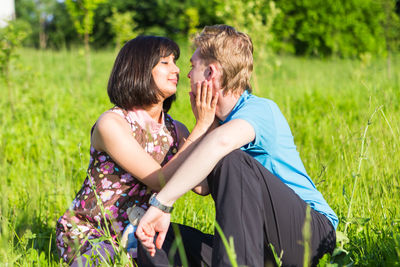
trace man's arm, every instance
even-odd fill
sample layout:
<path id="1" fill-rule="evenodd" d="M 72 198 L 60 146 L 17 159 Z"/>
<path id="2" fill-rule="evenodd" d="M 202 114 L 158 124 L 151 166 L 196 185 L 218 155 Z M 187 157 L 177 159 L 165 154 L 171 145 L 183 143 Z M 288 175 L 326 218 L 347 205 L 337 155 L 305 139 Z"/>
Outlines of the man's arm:
<path id="1" fill-rule="evenodd" d="M 254 128 L 247 122 L 243 120 L 237 119 L 222 125 L 207 135 L 200 141 L 198 145 L 177 170 L 170 180 L 160 192 L 157 196 L 158 200 L 166 205 L 171 206 L 178 198 L 204 180 L 220 160 L 225 156 L 234 150 L 254 140 L 255 136 Z"/>
<path id="2" fill-rule="evenodd" d="M 255 139 L 255 132 L 250 123 L 240 119 L 236 119 L 222 125 L 206 135 L 178 169 L 162 190 L 157 194 L 157 198 L 163 205 L 172 206 L 175 201 L 185 193 L 203 181 L 221 159 L 232 151 L 249 143 Z M 154 207 L 150 207 L 140 222 L 136 233 L 145 248 L 149 251 L 151 255 L 155 255 L 155 249 L 153 239 L 155 234 L 159 233 L 156 242 L 156 247 L 161 248 L 163 242 L 169 225 L 170 215 Z"/>

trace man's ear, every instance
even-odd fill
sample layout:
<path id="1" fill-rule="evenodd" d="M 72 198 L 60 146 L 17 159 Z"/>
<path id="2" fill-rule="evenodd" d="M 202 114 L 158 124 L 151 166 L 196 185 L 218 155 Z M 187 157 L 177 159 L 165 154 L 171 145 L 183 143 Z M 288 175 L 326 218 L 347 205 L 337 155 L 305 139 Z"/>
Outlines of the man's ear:
<path id="1" fill-rule="evenodd" d="M 216 79 L 218 75 L 220 70 L 219 70 L 218 66 L 214 63 L 212 63 L 208 66 L 207 71 L 206 79 L 209 81 L 213 79 Z"/>

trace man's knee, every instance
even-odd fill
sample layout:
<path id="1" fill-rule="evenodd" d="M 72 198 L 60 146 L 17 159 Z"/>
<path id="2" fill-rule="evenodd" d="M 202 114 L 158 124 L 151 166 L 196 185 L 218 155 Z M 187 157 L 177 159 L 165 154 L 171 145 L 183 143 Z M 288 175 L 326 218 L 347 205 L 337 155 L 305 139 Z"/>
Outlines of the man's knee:
<path id="1" fill-rule="evenodd" d="M 249 172 L 243 169 L 250 166 L 248 163 L 251 159 L 247 159 L 252 156 L 250 156 L 246 153 L 240 150 L 241 149 L 236 149 L 228 154 L 223 158 L 221 159 L 207 178 L 209 186 L 211 191 L 215 191 L 220 186 L 226 188 L 229 182 L 229 188 L 233 188 L 241 185 L 241 180 L 243 177 L 243 173 L 247 173 Z"/>
<path id="2" fill-rule="evenodd" d="M 215 168 L 218 168 L 231 166 L 235 166 L 236 167 L 241 165 L 239 164 L 243 164 L 247 161 L 245 159 L 252 156 L 249 155 L 245 152 L 239 149 L 235 149 L 237 150 L 234 150 L 222 158 L 218 163 Z"/>

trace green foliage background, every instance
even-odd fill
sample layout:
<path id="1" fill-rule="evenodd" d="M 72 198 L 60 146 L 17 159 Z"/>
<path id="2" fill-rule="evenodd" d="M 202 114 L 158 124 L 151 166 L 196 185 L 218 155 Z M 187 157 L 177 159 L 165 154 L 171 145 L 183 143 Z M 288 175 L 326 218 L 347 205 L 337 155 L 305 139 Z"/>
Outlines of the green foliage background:
<path id="1" fill-rule="evenodd" d="M 348 1 L 326 0 L 310 0 L 298 1 L 282 0 L 277 2 L 282 11 L 282 15 L 278 19 L 275 28 L 278 40 L 287 40 L 286 46 L 281 47 L 299 55 L 320 55 L 325 56 L 333 54 L 345 57 L 353 57 L 364 52 L 370 52 L 374 54 L 382 54 L 385 49 L 384 34 L 381 23 L 386 19 L 380 2 L 373 0 L 354 0 Z M 278 42 L 278 45 L 283 45 Z"/>
<path id="2" fill-rule="evenodd" d="M 269 45 L 277 52 L 325 57 L 332 55 L 343 57 L 356 57 L 364 53 L 369 53 L 375 55 L 385 55 L 388 49 L 399 50 L 400 22 L 399 18 L 400 10 L 400 0 L 304 0 L 300 1 L 282 0 L 275 0 L 275 6 L 282 11 L 276 19 L 272 32 L 274 36 L 274 42 Z M 146 1 L 134 0 L 129 1 L 119 0 L 103 1 L 96 10 L 94 18 L 94 27 L 91 39 L 93 47 L 102 47 L 113 46 L 112 41 L 115 34 L 107 21 L 112 15 L 111 9 L 115 8 L 120 13 L 131 12 L 131 18 L 134 22 L 131 26 L 132 32 L 168 36 L 174 39 L 185 39 L 203 26 L 227 22 L 232 14 L 228 13 L 222 15 L 218 13 L 222 6 L 242 6 L 245 11 L 235 14 L 236 19 L 240 21 L 242 16 L 248 15 L 248 6 L 252 6 L 250 13 L 262 13 L 267 15 L 260 20 L 267 20 L 271 0 L 254 0 L 250 1 L 238 0 L 212 0 L 208 1 L 196 0 L 150 0 Z M 48 46 L 58 48 L 78 43 L 79 39 L 68 14 L 64 2 L 52 0 L 16 0 L 16 13 L 18 18 L 29 22 L 33 29 L 33 33 L 25 43 L 31 46 L 39 47 L 40 16 L 45 18 L 44 30 L 48 39 Z M 81 2 L 84 0 L 70 0 L 74 2 Z M 250 25 L 243 25 L 243 29 Z"/>

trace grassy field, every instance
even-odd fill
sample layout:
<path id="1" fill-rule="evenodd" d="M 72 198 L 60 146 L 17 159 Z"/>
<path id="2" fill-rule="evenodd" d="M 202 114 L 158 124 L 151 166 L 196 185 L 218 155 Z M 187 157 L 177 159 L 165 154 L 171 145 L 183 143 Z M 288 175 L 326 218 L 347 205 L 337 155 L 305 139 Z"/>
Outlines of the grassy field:
<path id="1" fill-rule="evenodd" d="M 272 99 L 278 104 L 290 125 L 299 151 L 309 174 L 339 217 L 338 244 L 342 254 L 334 259 L 339 265 L 351 263 L 362 266 L 400 266 L 400 58 L 395 56 L 389 78 L 384 60 L 374 59 L 361 61 L 332 59 L 325 60 L 279 57 L 280 67 L 272 71 L 265 66 L 259 66 L 255 94 Z M 1 80 L 0 90 L 0 192 L 0 266 L 56 266 L 60 263 L 55 248 L 55 224 L 59 216 L 63 214 L 83 182 L 89 158 L 89 135 L 91 127 L 101 113 L 111 107 L 106 92 L 107 81 L 116 54 L 112 51 L 92 52 L 92 74 L 88 79 L 84 57 L 79 50 L 67 51 L 39 51 L 27 49 L 20 51 L 20 60 L 14 63 L 9 88 Z M 205 199 L 188 193 L 177 204 L 172 220 L 190 225 L 207 232 L 213 232 L 214 208 L 210 197 Z M 181 81 L 178 88 L 178 99 L 171 111 L 172 116 L 186 124 L 190 130 L 194 123 L 188 99 L 189 84 L 186 75 L 188 71 L 190 51 L 185 48 L 178 63 L 181 70 Z"/>

